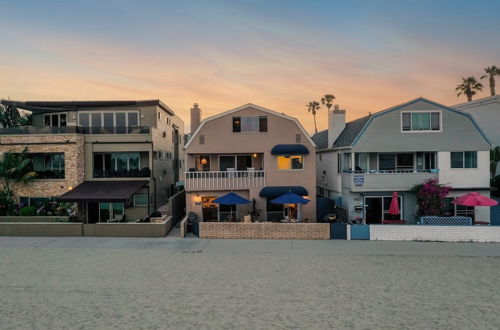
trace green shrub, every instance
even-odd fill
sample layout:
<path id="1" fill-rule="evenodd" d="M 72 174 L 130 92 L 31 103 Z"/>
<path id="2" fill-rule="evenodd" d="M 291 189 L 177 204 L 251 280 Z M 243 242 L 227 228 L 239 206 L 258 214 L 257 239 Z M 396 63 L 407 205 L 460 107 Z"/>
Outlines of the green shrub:
<path id="1" fill-rule="evenodd" d="M 24 207 L 19 210 L 19 215 L 22 216 L 36 216 L 37 214 L 36 210 L 37 211 L 36 207 L 32 206 L 27 206 L 29 207 Z"/>

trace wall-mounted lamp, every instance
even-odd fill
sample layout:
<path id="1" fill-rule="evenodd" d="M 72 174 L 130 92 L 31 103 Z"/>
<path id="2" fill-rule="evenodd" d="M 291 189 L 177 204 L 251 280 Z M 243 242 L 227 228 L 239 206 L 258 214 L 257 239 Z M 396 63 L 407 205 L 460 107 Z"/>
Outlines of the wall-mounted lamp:
<path id="1" fill-rule="evenodd" d="M 255 153 L 253 153 L 253 158 L 257 158 L 257 154 Z"/>
<path id="2" fill-rule="evenodd" d="M 193 199 L 195 203 L 195 205 L 200 205 L 201 203 L 201 197 L 199 193 L 196 193 L 196 195 Z"/>
<path id="3" fill-rule="evenodd" d="M 68 190 L 72 190 L 74 188 L 72 186 L 68 186 Z"/>

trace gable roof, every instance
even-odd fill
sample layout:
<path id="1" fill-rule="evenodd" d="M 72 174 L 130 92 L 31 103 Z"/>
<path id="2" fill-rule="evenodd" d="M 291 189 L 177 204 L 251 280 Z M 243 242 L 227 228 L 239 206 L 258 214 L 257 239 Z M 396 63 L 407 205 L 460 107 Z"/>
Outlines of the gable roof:
<path id="1" fill-rule="evenodd" d="M 189 140 L 184 147 L 184 149 L 188 148 L 191 143 L 201 130 L 206 123 L 211 121 L 250 107 L 273 115 L 286 119 L 293 121 L 301 131 L 311 144 L 315 147 L 316 145 L 310 136 L 305 130 L 298 120 L 295 118 L 263 107 L 250 103 L 238 107 L 207 118 L 203 120 L 195 131 L 190 137 Z"/>
<path id="2" fill-rule="evenodd" d="M 432 101 L 422 97 L 417 98 L 402 104 L 380 111 L 370 116 L 370 117 L 364 126 L 354 139 L 351 146 L 355 145 L 359 140 L 370 124 L 374 118 L 379 117 L 391 112 L 399 110 L 407 106 L 421 101 L 435 106 L 448 111 L 467 117 L 472 123 L 487 143 L 491 145 L 491 143 L 488 137 L 475 120 L 473 116 L 468 113 L 460 111 L 438 103 Z"/>
<path id="3" fill-rule="evenodd" d="M 318 142 L 319 149 L 350 147 L 355 145 L 361 137 L 374 118 L 382 116 L 393 111 L 399 110 L 409 105 L 422 101 L 441 108 L 467 117 L 473 124 L 487 143 L 491 145 L 490 140 L 475 120 L 472 115 L 469 114 L 432 101 L 422 97 L 418 97 L 405 103 L 392 107 L 364 117 L 359 118 L 353 121 L 346 123 L 346 126 L 334 143 L 333 146 L 328 146 L 328 134 L 327 130 L 321 131 L 313 136 Z"/>
<path id="4" fill-rule="evenodd" d="M 159 107 L 171 115 L 175 115 L 174 111 L 158 99 L 153 100 L 114 100 L 92 101 L 27 101 L 25 102 L 19 101 L 1 100 L 1 104 L 6 105 L 10 105 L 22 109 L 40 113 L 47 112 L 70 111 L 89 109 L 109 107 L 140 106 L 157 106 Z"/>

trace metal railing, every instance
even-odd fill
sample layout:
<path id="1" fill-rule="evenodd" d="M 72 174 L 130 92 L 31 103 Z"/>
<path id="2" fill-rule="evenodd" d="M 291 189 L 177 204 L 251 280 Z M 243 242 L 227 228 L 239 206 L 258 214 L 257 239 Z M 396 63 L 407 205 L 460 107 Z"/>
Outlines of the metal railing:
<path id="1" fill-rule="evenodd" d="M 397 169 L 395 170 L 343 170 L 343 173 L 348 174 L 402 174 L 421 173 L 438 173 L 440 169 L 428 169 L 424 170 L 418 169 Z"/>
<path id="2" fill-rule="evenodd" d="M 42 128 L 30 126 L 18 127 L 0 128 L 0 135 L 25 135 L 48 134 L 150 134 L 150 128 L 145 126 L 113 127 L 99 127 L 101 128 L 93 127 L 70 126 L 56 127 L 42 127 Z"/>
<path id="3" fill-rule="evenodd" d="M 231 189 L 244 189 L 254 187 L 261 187 L 265 185 L 265 170 L 251 170 L 247 171 L 216 171 L 194 172 L 185 172 L 185 190 L 201 190 L 224 189 L 222 190 Z"/>

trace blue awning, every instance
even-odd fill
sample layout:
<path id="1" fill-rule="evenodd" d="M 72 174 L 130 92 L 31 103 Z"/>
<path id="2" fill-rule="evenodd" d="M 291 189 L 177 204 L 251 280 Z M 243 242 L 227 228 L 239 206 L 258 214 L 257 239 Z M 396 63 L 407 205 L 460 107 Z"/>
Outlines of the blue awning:
<path id="1" fill-rule="evenodd" d="M 304 155 L 309 154 L 309 151 L 306 146 L 305 146 L 301 144 L 278 144 L 272 148 L 271 153 L 273 155 Z"/>
<path id="2" fill-rule="evenodd" d="M 304 187 L 300 186 L 274 186 L 270 187 L 265 187 L 260 191 L 259 195 L 260 197 L 269 198 L 275 198 L 283 195 L 289 192 L 292 192 L 300 196 L 307 196 L 308 194 L 307 190 Z"/>
<path id="3" fill-rule="evenodd" d="M 288 192 L 283 195 L 275 199 L 271 200 L 271 203 L 280 204 L 306 204 L 310 201 L 292 192 Z"/>

